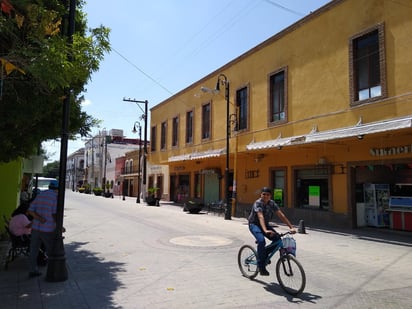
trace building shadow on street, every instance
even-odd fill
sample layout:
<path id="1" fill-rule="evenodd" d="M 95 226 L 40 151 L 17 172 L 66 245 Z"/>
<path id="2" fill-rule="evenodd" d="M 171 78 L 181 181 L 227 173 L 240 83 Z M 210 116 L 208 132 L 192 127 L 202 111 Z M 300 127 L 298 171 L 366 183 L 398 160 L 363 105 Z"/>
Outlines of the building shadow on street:
<path id="1" fill-rule="evenodd" d="M 114 308 L 117 306 L 113 301 L 113 294 L 124 285 L 117 279 L 118 274 L 124 272 L 123 263 L 111 261 L 106 261 L 102 258 L 97 256 L 97 253 L 85 249 L 87 242 L 72 242 L 65 245 L 67 261 L 70 276 L 69 280 L 75 284 L 82 295 L 88 308 Z"/>
<path id="2" fill-rule="evenodd" d="M 353 229 L 338 229 L 328 228 L 306 227 L 307 234 L 313 231 L 328 233 L 360 239 L 370 241 L 382 243 L 412 247 L 412 232 L 408 232 L 402 231 L 392 230 L 385 228 L 365 227 Z"/>
<path id="3" fill-rule="evenodd" d="M 50 282 L 46 281 L 47 266 L 39 268 L 43 276 L 32 278 L 28 278 L 28 257 L 24 256 L 20 256 L 10 263 L 6 271 L 3 266 L 0 273 L 0 295 L 2 308 L 78 308 L 116 308 L 117 306 L 114 301 L 113 296 L 116 291 L 123 286 L 117 278 L 118 273 L 124 272 L 123 263 L 109 261 L 105 261 L 94 252 L 84 249 L 88 242 L 73 242 L 65 245 L 66 264 L 68 273 L 67 280 L 60 282 Z"/>

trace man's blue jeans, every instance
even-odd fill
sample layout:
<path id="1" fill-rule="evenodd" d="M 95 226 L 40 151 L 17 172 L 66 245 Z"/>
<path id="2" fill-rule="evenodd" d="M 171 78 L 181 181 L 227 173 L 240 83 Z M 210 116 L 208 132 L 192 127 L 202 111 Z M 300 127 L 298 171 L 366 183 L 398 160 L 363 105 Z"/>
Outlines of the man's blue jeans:
<path id="1" fill-rule="evenodd" d="M 259 269 L 263 269 L 267 266 L 265 261 L 267 256 L 265 248 L 266 243 L 265 240 L 265 236 L 261 229 L 258 225 L 253 224 L 249 224 L 249 229 L 256 239 L 257 245 L 257 255 L 258 255 L 257 259 Z"/>
<path id="2" fill-rule="evenodd" d="M 37 258 L 39 251 L 39 249 L 42 243 L 45 245 L 46 253 L 49 257 L 51 255 L 54 242 L 55 238 L 55 232 L 41 232 L 36 230 L 32 230 L 31 235 L 30 245 L 29 264 L 29 271 L 32 272 L 38 271 Z"/>

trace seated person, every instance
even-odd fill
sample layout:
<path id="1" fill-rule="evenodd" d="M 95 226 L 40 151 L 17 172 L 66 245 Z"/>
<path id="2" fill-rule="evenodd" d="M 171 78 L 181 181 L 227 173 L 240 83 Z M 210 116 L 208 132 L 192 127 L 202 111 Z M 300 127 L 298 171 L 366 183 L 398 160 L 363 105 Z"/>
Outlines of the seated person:
<path id="1" fill-rule="evenodd" d="M 16 236 L 21 236 L 24 238 L 29 239 L 29 238 L 31 234 L 31 229 L 32 223 L 29 219 L 27 215 L 27 211 L 29 207 L 29 203 L 23 203 L 16 209 L 15 209 L 10 220 L 9 225 L 9 229 L 12 234 Z"/>

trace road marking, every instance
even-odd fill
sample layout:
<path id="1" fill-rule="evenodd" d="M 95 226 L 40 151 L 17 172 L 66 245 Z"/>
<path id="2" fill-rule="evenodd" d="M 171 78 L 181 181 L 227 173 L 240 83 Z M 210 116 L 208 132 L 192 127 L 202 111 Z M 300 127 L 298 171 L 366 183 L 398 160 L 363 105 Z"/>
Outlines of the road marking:
<path id="1" fill-rule="evenodd" d="M 232 243 L 232 240 L 219 236 L 214 236 L 206 235 L 208 236 L 195 235 L 191 235 L 189 236 L 185 236 L 173 238 L 169 241 L 172 243 L 178 245 L 186 246 L 203 247 L 224 246 Z"/>

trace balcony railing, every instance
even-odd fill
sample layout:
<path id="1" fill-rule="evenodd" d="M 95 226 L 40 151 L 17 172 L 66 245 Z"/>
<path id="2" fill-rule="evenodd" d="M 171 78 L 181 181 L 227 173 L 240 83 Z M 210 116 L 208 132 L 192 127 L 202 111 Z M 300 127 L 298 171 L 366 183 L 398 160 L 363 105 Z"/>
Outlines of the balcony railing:
<path id="1" fill-rule="evenodd" d="M 122 168 L 121 170 L 121 174 L 123 175 L 134 174 L 138 174 L 139 170 L 138 172 L 138 166 L 134 166 L 131 168 Z"/>

